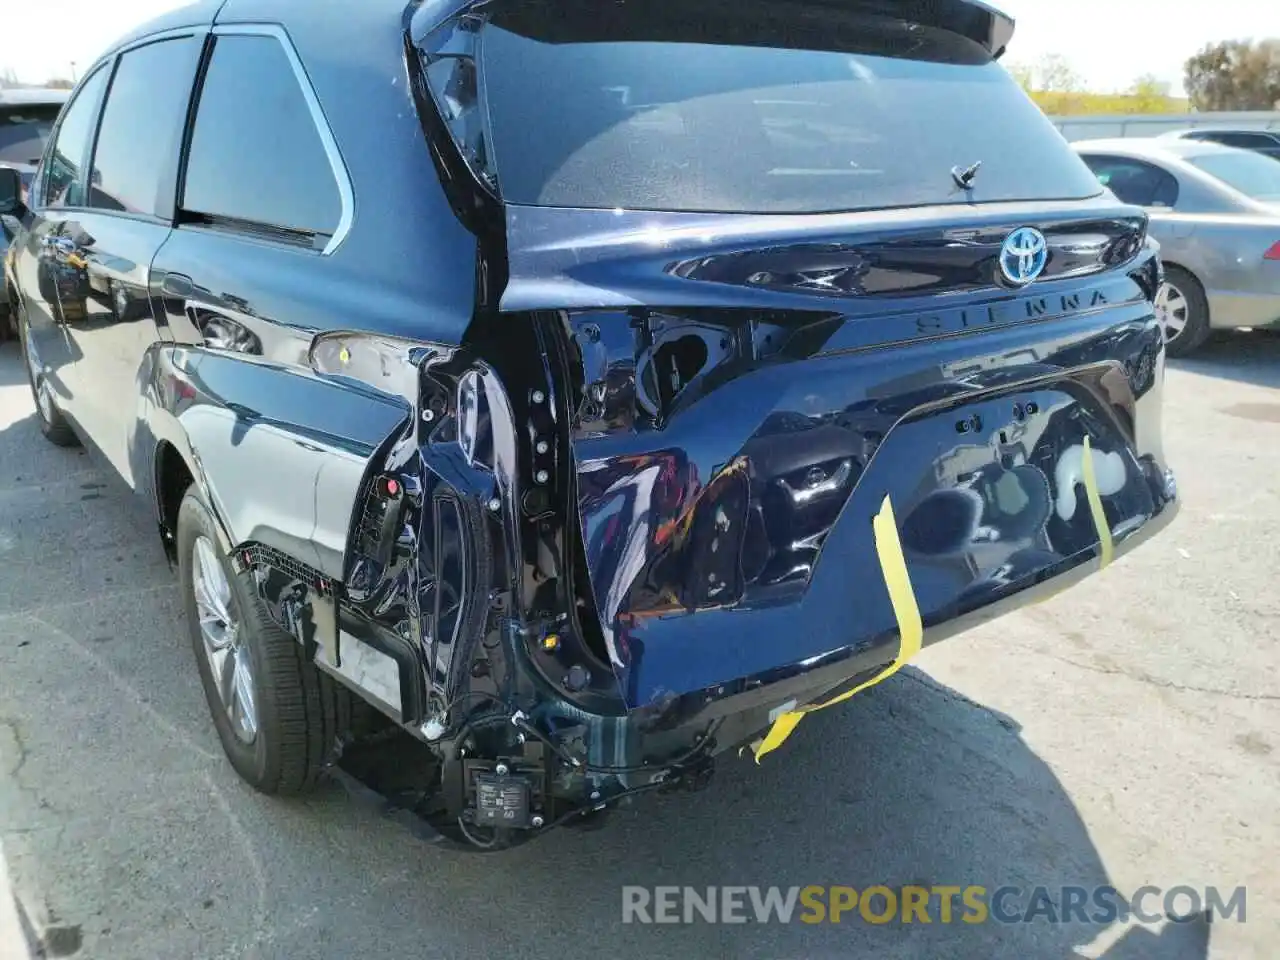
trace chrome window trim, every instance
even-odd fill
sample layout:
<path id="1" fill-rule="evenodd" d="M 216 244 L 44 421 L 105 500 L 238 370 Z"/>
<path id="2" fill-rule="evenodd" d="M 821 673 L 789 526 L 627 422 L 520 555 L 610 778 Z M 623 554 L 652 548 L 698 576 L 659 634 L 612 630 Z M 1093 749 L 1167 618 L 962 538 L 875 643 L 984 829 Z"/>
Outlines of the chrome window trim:
<path id="1" fill-rule="evenodd" d="M 340 193 L 341 211 L 337 227 L 321 252 L 321 256 L 331 254 L 338 248 L 350 231 L 354 218 L 355 198 L 349 172 L 318 98 L 294 45 L 286 30 L 278 24 L 250 23 L 214 24 L 210 32 L 216 36 L 264 36 L 274 38 L 282 47 L 291 65 L 330 164 Z M 199 106 L 197 102 L 195 122 L 199 122 Z"/>
<path id="2" fill-rule="evenodd" d="M 103 56 L 100 60 L 115 58 L 144 46 L 157 42 L 188 37 L 197 37 L 202 39 L 209 31 L 209 26 L 200 24 L 194 24 L 187 26 L 171 28 L 131 39 L 114 48 L 111 53 Z"/>

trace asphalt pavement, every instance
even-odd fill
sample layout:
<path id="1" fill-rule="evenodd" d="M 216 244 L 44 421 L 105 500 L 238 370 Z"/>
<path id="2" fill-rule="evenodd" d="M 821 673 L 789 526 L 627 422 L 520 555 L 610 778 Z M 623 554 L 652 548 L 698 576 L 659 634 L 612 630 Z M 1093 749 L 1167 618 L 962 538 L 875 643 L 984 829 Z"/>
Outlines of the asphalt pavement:
<path id="1" fill-rule="evenodd" d="M 14 345 L 0 346 L 0 843 L 22 919 L 47 955 L 114 960 L 161 958 L 559 958 L 894 958 L 973 957 L 1242 958 L 1275 956 L 1280 910 L 1280 336 L 1245 334 L 1222 338 L 1167 374 L 1166 445 L 1185 504 L 1166 534 L 1055 600 L 926 650 L 912 668 L 843 706 L 809 717 L 783 748 L 758 767 L 745 760 L 725 764 L 704 793 L 642 798 L 597 832 L 564 831 L 505 855 L 463 855 L 429 848 L 331 783 L 303 801 L 266 799 L 242 785 L 221 755 L 181 623 L 178 597 L 148 510 L 82 451 L 53 448 L 42 439 Z M 1114 886 L 1127 896 L 1145 886 L 1247 887 L 1246 922 L 870 924 L 855 916 L 837 924 L 622 924 L 622 885 L 853 885 Z"/>

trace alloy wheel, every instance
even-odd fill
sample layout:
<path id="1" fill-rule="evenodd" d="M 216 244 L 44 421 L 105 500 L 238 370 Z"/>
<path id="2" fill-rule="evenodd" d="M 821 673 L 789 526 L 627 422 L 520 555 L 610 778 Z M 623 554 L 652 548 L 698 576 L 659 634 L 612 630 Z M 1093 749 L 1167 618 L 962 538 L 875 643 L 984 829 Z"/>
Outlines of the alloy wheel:
<path id="1" fill-rule="evenodd" d="M 19 335 L 25 369 L 33 396 L 42 419 L 47 423 L 51 423 L 56 411 L 51 387 L 47 378 L 40 372 L 41 366 L 40 362 L 30 338 L 19 322 Z"/>
<path id="2" fill-rule="evenodd" d="M 1167 342 L 1172 342 L 1182 335 L 1188 324 L 1190 305 L 1182 290 L 1166 280 L 1160 287 L 1155 300 L 1155 312 L 1164 329 Z"/>
<path id="3" fill-rule="evenodd" d="M 245 632 L 235 610 L 228 579 L 211 541 L 206 536 L 197 536 L 193 546 L 192 578 L 200 631 L 214 684 L 233 731 L 240 740 L 250 744 L 257 737 L 258 725 L 251 654 L 244 642 Z"/>
<path id="4" fill-rule="evenodd" d="M 52 422 L 55 412 L 51 388 L 46 378 L 39 377 L 35 387 L 36 402 L 41 416 L 46 422 Z"/>

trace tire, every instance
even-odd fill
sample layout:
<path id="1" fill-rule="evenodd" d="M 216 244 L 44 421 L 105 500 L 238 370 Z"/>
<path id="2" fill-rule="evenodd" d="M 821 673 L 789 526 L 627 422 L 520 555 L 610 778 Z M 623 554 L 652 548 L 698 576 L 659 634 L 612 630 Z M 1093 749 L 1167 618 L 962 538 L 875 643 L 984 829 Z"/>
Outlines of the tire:
<path id="1" fill-rule="evenodd" d="M 1165 266 L 1165 281 L 1157 295 L 1157 313 L 1165 329 L 1167 354 L 1171 357 L 1186 357 L 1200 348 L 1211 333 L 1209 305 L 1202 285 L 1192 273 L 1178 266 Z"/>
<path id="2" fill-rule="evenodd" d="M 27 326 L 18 304 L 11 299 L 9 306 L 10 323 L 17 329 L 20 349 L 41 432 L 52 444 L 63 447 L 77 447 L 80 442 L 71 425 L 58 408 L 53 394 L 42 373 L 37 373 L 32 366 L 32 355 L 28 340 Z"/>
<path id="3" fill-rule="evenodd" d="M 338 739 L 351 730 L 353 713 L 366 706 L 307 660 L 303 645 L 275 623 L 252 586 L 249 574 L 236 575 L 219 545 L 214 520 L 193 486 L 189 488 L 179 508 L 176 539 L 181 593 L 190 637 L 212 719 L 229 762 L 245 782 L 264 794 L 286 795 L 303 793 L 313 785 L 332 754 Z M 196 575 L 208 582 L 196 553 L 201 542 L 209 548 L 227 587 L 226 611 L 236 624 L 235 637 L 222 664 L 241 656 L 248 665 L 254 728 L 251 738 L 246 738 L 244 700 L 239 698 L 240 708 L 228 708 L 214 678 L 214 660 L 207 650 L 196 594 Z M 234 666 L 222 673 L 240 679 Z M 240 684 L 229 685 L 239 692 Z"/>

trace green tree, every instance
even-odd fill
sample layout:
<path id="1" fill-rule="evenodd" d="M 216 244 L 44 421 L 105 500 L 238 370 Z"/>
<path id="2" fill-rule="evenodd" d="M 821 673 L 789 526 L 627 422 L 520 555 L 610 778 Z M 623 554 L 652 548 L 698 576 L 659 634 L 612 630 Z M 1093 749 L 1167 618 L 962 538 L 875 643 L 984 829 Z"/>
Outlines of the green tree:
<path id="1" fill-rule="evenodd" d="M 1200 111 L 1245 110 L 1271 110 L 1280 108 L 1280 39 L 1265 39 L 1256 41 L 1226 41 L 1206 46 L 1184 64 L 1185 86 L 1193 107 Z"/>
<path id="2" fill-rule="evenodd" d="M 1015 81 L 1029 94 L 1035 92 L 1035 72 L 1033 67 L 1024 63 L 1008 63 L 1005 67 Z"/>
<path id="3" fill-rule="evenodd" d="M 1168 108 L 1170 93 L 1170 84 L 1160 80 L 1152 74 L 1144 74 L 1136 79 L 1129 89 L 1128 94 L 1133 100 L 1133 111 L 1140 113 L 1156 113 L 1165 112 Z"/>
<path id="4" fill-rule="evenodd" d="M 1071 114 L 1087 112 L 1088 93 L 1084 80 L 1065 57 L 1057 54 L 1051 54 L 1044 57 L 1038 64 L 1035 71 L 1036 83 L 1036 100 L 1045 109 L 1054 113 Z"/>
<path id="5" fill-rule="evenodd" d="M 1050 54 L 1043 58 L 1037 68 L 1038 88 L 1041 92 L 1071 94 L 1084 92 L 1086 86 L 1083 79 L 1066 58 L 1058 54 Z"/>

